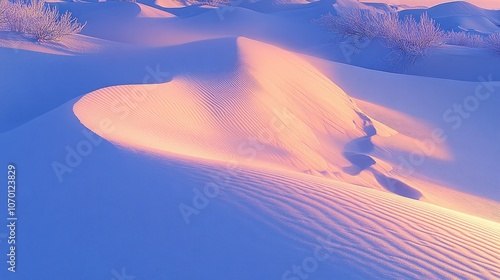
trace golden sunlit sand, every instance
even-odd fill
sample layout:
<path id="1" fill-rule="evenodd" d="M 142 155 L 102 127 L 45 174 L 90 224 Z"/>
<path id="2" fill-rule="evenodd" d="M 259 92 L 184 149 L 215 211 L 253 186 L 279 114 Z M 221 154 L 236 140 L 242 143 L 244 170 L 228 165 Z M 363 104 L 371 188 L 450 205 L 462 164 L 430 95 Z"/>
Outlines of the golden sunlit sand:
<path id="1" fill-rule="evenodd" d="M 246 280 L 357 279 L 500 279 L 500 225 L 499 168 L 500 56 L 491 49 L 458 45 L 446 40 L 408 65 L 396 59 L 387 38 L 374 36 L 338 42 L 318 19 L 327 14 L 340 18 L 343 5 L 380 14 L 397 11 L 402 21 L 408 14 L 418 19 L 426 13 L 448 31 L 458 29 L 485 37 L 500 31 L 500 12 L 483 8 L 500 6 L 483 1 L 456 2 L 425 8 L 443 1 L 377 1 L 373 5 L 351 0 L 317 1 L 294 0 L 214 1 L 141 0 L 137 3 L 117 1 L 53 1 L 49 5 L 72 12 L 85 27 L 79 33 L 41 42 L 12 31 L 0 30 L 0 87 L 2 94 L 0 132 L 1 161 L 19 169 L 19 268 L 4 279 L 114 279 L 182 280 L 187 279 Z M 5 243 L 0 229 L 0 250 Z"/>

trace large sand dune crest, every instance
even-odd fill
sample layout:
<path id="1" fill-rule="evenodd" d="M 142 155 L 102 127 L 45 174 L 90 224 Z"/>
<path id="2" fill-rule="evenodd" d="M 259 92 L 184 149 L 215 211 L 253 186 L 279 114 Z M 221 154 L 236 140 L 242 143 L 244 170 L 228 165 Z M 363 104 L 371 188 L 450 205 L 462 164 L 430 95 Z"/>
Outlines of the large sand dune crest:
<path id="1" fill-rule="evenodd" d="M 351 49 L 333 40 L 331 32 L 311 20 L 328 13 L 336 16 L 340 3 L 375 10 L 399 10 L 401 17 L 427 12 L 447 30 L 461 29 L 484 34 L 500 30 L 500 11 L 490 11 L 462 2 L 413 9 L 354 0 L 158 0 L 119 1 L 81 0 L 75 2 L 48 0 L 61 11 L 69 11 L 87 24 L 80 34 L 66 36 L 58 42 L 38 42 L 11 31 L 0 30 L 0 165 L 11 183 L 13 177 L 5 171 L 15 165 L 19 206 L 18 272 L 0 269 L 0 279 L 24 280 L 95 279 L 183 280 L 426 279 L 500 279 L 500 178 L 499 173 L 500 141 L 500 56 L 485 49 L 446 45 L 433 49 L 411 66 L 398 69 L 386 63 L 390 51 L 379 38 Z M 6 229 L 0 229 L 0 250 L 8 249 Z M 10 185 L 2 195 L 12 197 Z"/>
<path id="2" fill-rule="evenodd" d="M 246 150 L 257 150 L 255 161 L 278 166 L 286 166 L 298 171 L 335 172 L 339 170 L 339 161 L 344 162 L 338 155 L 346 141 L 363 135 L 361 119 L 358 115 L 359 109 L 340 88 L 330 81 L 314 68 L 294 55 L 274 47 L 240 37 L 237 41 L 238 63 L 234 73 L 220 73 L 209 78 L 202 76 L 177 76 L 170 82 L 158 85 L 113 87 L 97 91 L 83 97 L 74 107 L 75 113 L 84 124 L 105 138 L 122 145 L 197 157 L 221 160 L 245 160 L 250 156 Z M 120 113 L 116 102 L 124 98 L 134 98 L 134 94 L 140 95 L 142 99 L 126 118 Z M 98 124 L 102 118 L 110 118 L 118 128 L 109 135 L 99 133 Z"/>
<path id="3" fill-rule="evenodd" d="M 273 46 L 242 37 L 232 40 L 236 52 L 230 51 L 227 56 L 219 56 L 221 68 L 205 69 L 206 64 L 200 63 L 190 71 L 193 64 L 186 60 L 186 65 L 191 65 L 168 82 L 160 84 L 115 86 L 96 91 L 82 97 L 74 106 L 75 114 L 85 126 L 109 141 L 128 148 L 161 155 L 222 162 L 240 162 L 257 166 L 264 166 L 310 174 L 390 192 L 409 198 L 427 201 L 426 194 L 431 194 L 432 203 L 495 220 L 499 219 L 494 211 L 485 211 L 483 207 L 462 207 L 460 201 L 471 198 L 466 195 L 454 192 L 447 196 L 439 194 L 439 200 L 434 193 L 443 191 L 443 187 L 426 181 L 419 173 L 411 176 L 389 175 L 395 166 L 380 157 L 381 148 L 372 143 L 372 137 L 386 144 L 396 140 L 400 149 L 411 151 L 417 148 L 412 139 L 367 116 L 346 93 L 314 67 L 296 55 Z M 444 146 L 438 146 L 433 156 L 446 158 L 446 151 L 441 151 Z M 496 205 L 494 202 L 478 199 L 474 204 Z M 103 125 L 114 129 L 105 131 Z"/>

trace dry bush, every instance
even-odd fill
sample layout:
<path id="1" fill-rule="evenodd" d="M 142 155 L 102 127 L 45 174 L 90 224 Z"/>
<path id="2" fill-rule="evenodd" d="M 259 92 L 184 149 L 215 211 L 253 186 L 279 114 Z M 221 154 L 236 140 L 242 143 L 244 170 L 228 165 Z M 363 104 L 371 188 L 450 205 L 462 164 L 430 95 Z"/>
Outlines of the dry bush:
<path id="1" fill-rule="evenodd" d="M 486 42 L 486 41 L 483 36 L 476 34 L 469 33 L 465 32 L 459 32 L 451 31 L 446 34 L 446 43 L 450 45 L 464 46 L 466 47 L 477 48 L 481 48 L 485 46 Z"/>
<path id="2" fill-rule="evenodd" d="M 423 14 L 418 22 L 412 17 L 406 17 L 403 21 L 399 20 L 398 14 L 393 12 L 376 12 L 372 10 L 364 9 L 357 7 L 337 7 L 337 11 L 338 15 L 327 14 L 314 21 L 323 26 L 333 33 L 343 41 L 351 37 L 362 38 L 381 38 L 385 46 L 392 50 L 393 58 L 396 62 L 413 62 L 419 57 L 425 55 L 428 49 L 444 44 L 445 34 L 435 22 L 433 19 L 429 18 L 427 14 Z"/>
<path id="3" fill-rule="evenodd" d="M 3 13 L 5 25 L 8 30 L 19 33 L 25 36 L 34 38 L 40 41 L 55 41 L 65 36 L 79 33 L 83 28 L 85 24 L 78 23 L 77 19 L 72 17 L 70 11 L 60 15 L 56 8 L 45 5 L 43 1 L 29 2 L 17 1 L 12 3 L 6 1 L 0 6 L 5 5 L 5 9 Z"/>
<path id="4" fill-rule="evenodd" d="M 488 48 L 489 48 L 496 52 L 500 54 L 500 32 L 496 32 L 498 33 L 493 33 L 488 36 L 487 42 Z"/>
<path id="5" fill-rule="evenodd" d="M 429 18 L 425 12 L 421 16 L 418 22 L 411 16 L 407 17 L 402 21 L 395 23 L 391 22 L 389 27 L 383 38 L 385 39 L 388 47 L 393 50 L 396 62 L 401 61 L 404 63 L 414 63 L 416 59 L 425 55 L 429 49 L 442 45 L 444 42 L 445 34 L 435 22 L 433 19 Z M 387 28 L 387 25 L 383 27 Z"/>

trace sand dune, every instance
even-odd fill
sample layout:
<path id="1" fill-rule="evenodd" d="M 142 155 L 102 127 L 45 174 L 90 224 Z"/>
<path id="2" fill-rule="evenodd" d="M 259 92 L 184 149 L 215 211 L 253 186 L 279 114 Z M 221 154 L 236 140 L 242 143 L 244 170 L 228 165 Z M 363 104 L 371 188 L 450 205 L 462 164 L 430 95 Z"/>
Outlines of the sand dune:
<path id="1" fill-rule="evenodd" d="M 447 192 L 443 182 L 432 182 L 420 173 L 409 176 L 399 170 L 399 163 L 394 161 L 397 154 L 407 157 L 406 153 L 421 149 L 417 140 L 431 133 L 430 129 L 416 130 L 419 126 L 410 118 L 406 121 L 398 115 L 390 117 L 390 111 L 382 109 L 378 114 L 385 115 L 384 119 L 403 121 L 402 129 L 409 135 L 402 134 L 365 114 L 346 93 L 310 64 L 294 54 L 269 45 L 244 38 L 232 40 L 237 56 L 222 56 L 228 66 L 212 70 L 212 74 L 189 72 L 174 77 L 170 82 L 152 85 L 130 85 L 105 88 L 86 95 L 73 106 L 75 114 L 85 126 L 109 141 L 128 148 L 168 156 L 217 161 L 242 162 L 257 166 L 264 166 L 310 174 L 359 185 L 397 194 L 408 198 L 422 200 L 496 221 L 500 218 L 494 209 L 496 203 L 451 190 Z M 443 162 L 451 162 L 451 155 L 446 145 L 436 145 L 433 152 L 427 157 Z M 470 208 L 461 204 L 465 198 L 471 201 Z M 104 129 L 111 125 L 112 131 Z M 411 124 L 412 130 L 406 129 Z"/>
<path id="2" fill-rule="evenodd" d="M 347 141 L 363 135 L 363 120 L 357 115 L 360 111 L 343 91 L 311 66 L 294 55 L 271 46 L 240 37 L 236 42 L 238 55 L 234 72 L 209 76 L 180 76 L 167 83 L 159 85 L 114 87 L 97 91 L 85 96 L 75 104 L 75 113 L 85 125 L 105 138 L 123 145 L 217 160 L 253 160 L 252 150 L 256 152 L 255 161 L 262 163 L 287 167 L 300 171 L 336 173 L 344 161 L 339 155 Z M 138 106 L 130 110 L 130 116 L 125 117 L 118 101 L 135 98 L 140 100 Z M 100 120 L 107 118 L 117 125 L 117 129 L 108 135 L 99 130 Z"/>
<path id="3" fill-rule="evenodd" d="M 405 10 L 400 12 L 401 16 L 412 15 L 415 17 L 419 17 L 421 13 L 425 12 L 438 23 L 444 30 L 468 31 L 486 34 L 494 32 L 500 32 L 500 15 L 499 11 L 488 10 L 463 1 L 459 1 L 436 5 L 436 6 L 427 9 Z"/>
<path id="4" fill-rule="evenodd" d="M 488 9 L 498 9 L 498 4 L 491 0 L 478 0 L 458 1 L 436 0 L 422 0 L 417 2 L 413 0 L 365 0 L 361 2 L 372 3 L 380 3 L 380 2 L 403 7 L 406 9 L 411 9 L 423 7 L 432 7 L 432 6 L 450 3 L 463 3 L 476 5 L 483 8 Z"/>
<path id="5" fill-rule="evenodd" d="M 415 279 L 424 277 L 430 279 L 470 279 L 477 278 L 494 279 L 500 277 L 500 269 L 496 263 L 500 252 L 500 234 L 498 224 L 457 213 L 430 205 L 411 201 L 391 195 L 343 184 L 332 184 L 325 180 L 315 179 L 311 177 L 281 174 L 274 171 L 264 173 L 244 171 L 233 183 L 227 201 L 243 208 L 247 205 L 258 206 L 247 210 L 261 215 L 260 218 L 274 227 L 277 231 L 289 234 L 291 238 L 310 240 L 328 237 L 327 243 L 336 254 L 332 262 L 349 263 L 354 266 L 356 271 L 369 271 L 369 275 L 374 278 L 397 279 Z M 281 222 L 271 221 L 263 217 L 273 217 L 279 213 L 290 213 L 279 217 Z M 268 182 L 264 186 L 258 182 Z M 488 239 L 487 244 L 482 241 Z"/>
<path id="6" fill-rule="evenodd" d="M 4 134 L 0 141 L 1 145 L 18 138 L 18 144 L 29 146 L 34 132 L 38 143 L 47 149 L 37 152 L 41 165 L 31 164 L 32 175 L 23 184 L 34 184 L 41 181 L 50 183 L 30 191 L 25 197 L 26 204 L 58 197 L 58 207 L 50 207 L 25 213 L 24 219 L 50 223 L 56 235 L 36 225 L 29 225 L 24 248 L 37 245 L 42 250 L 51 248 L 51 253 L 77 261 L 73 253 L 67 253 L 75 231 L 83 233 L 79 241 L 87 246 L 83 254 L 90 256 L 87 264 L 95 265 L 95 271 L 104 274 L 116 265 L 112 257 L 94 258 L 97 251 L 106 256 L 123 255 L 129 250 L 150 253 L 134 255 L 133 265 L 127 266 L 128 271 L 144 278 L 154 278 L 166 275 L 190 279 L 201 279 L 208 274 L 219 279 L 279 279 L 293 276 L 292 267 L 317 256 L 318 267 L 307 274 L 318 279 L 330 279 L 332 274 L 344 279 L 496 279 L 500 273 L 496 260 L 500 257 L 500 233 L 498 223 L 396 195 L 297 172 L 259 166 L 242 162 L 231 168 L 224 163 L 190 158 L 163 157 L 155 159 L 145 154 L 120 150 L 105 142 L 95 147 L 96 151 L 84 159 L 84 163 L 65 179 L 78 193 L 55 187 L 55 176 L 39 176 L 48 173 L 54 154 L 61 153 L 60 146 L 81 142 L 82 137 L 77 119 L 71 117 L 73 101 L 23 126 Z M 192 204 L 194 189 L 202 190 L 215 184 L 219 189 L 218 195 L 212 188 L 208 204 L 196 215 L 189 215 L 189 227 L 177 210 L 179 203 Z M 36 274 L 41 278 L 68 275 L 66 270 L 42 270 Z M 51 262 L 50 258 L 39 257 L 29 263 L 29 267 L 43 267 Z M 45 132 L 46 123 L 51 124 L 52 133 L 66 132 L 65 137 L 56 138 Z M 139 269 L 160 266 L 169 262 L 169 270 Z M 98 176 L 90 176 L 96 169 L 108 171 Z M 242 276 L 241 269 L 256 266 L 260 269 L 250 269 Z M 28 157 L 18 163 L 30 167 Z M 85 271 L 78 280 L 93 276 Z M 88 198 L 93 196 L 93 207 L 88 207 Z M 31 275 L 28 270 L 20 273 L 20 277 Z M 194 263 L 197 269 L 185 269 Z M 22 154 L 32 154 L 27 148 Z M 100 230 L 98 242 L 95 233 Z M 5 151 L 9 157 L 13 151 Z M 231 260 L 232 266 L 225 265 Z"/>
<path id="7" fill-rule="evenodd" d="M 81 34 L 69 36 L 58 42 L 40 43 L 9 32 L 0 32 L 0 136 L 0 166 L 14 163 L 19 169 L 20 228 L 19 271 L 4 278 L 5 270 L 0 270 L 0 279 L 117 279 L 125 270 L 136 279 L 194 279 L 249 280 L 286 279 L 500 279 L 500 210 L 498 185 L 500 99 L 497 93 L 500 56 L 482 49 L 447 46 L 433 50 L 409 69 L 395 69 L 384 61 L 389 52 L 378 39 L 348 55 L 340 44 L 333 44 L 327 31 L 310 21 L 328 12 L 335 13 L 335 3 L 365 4 L 349 0 L 268 0 L 235 2 L 229 7 L 215 7 L 189 1 L 165 0 L 144 0 L 139 3 L 91 1 L 80 2 L 54 1 L 50 4 L 71 12 L 87 25 Z M 486 33 L 498 31 L 499 11 L 490 11 L 462 1 L 433 7 L 403 10 L 400 15 L 428 13 L 448 29 L 460 29 Z M 393 9 L 387 4 L 372 4 L 372 9 Z M 489 93 L 487 100 L 476 97 L 478 90 Z M 434 139 L 437 129 L 446 140 Z M 0 250 L 5 243 L 0 229 Z M 456 107 L 468 109 L 458 114 Z"/>
<path id="8" fill-rule="evenodd" d="M 107 140 L 126 147 L 170 156 L 174 155 L 221 161 L 249 162 L 254 165 L 274 167 L 328 177 L 392 192 L 415 199 L 423 198 L 419 191 L 395 178 L 387 177 L 386 172 L 393 169 L 380 158 L 373 159 L 369 154 L 374 148 L 370 138 L 377 133 L 385 137 L 398 132 L 378 122 L 374 122 L 359 109 L 349 96 L 312 66 L 294 54 L 269 45 L 239 37 L 235 42 L 237 57 L 231 72 L 224 71 L 208 76 L 194 73 L 174 77 L 172 81 L 159 85 L 121 86 L 106 88 L 86 95 L 75 104 L 74 109 L 76 115 L 84 125 Z M 111 123 L 114 127 L 112 133 L 102 129 L 103 123 Z M 406 149 L 412 150 L 411 143 Z"/>

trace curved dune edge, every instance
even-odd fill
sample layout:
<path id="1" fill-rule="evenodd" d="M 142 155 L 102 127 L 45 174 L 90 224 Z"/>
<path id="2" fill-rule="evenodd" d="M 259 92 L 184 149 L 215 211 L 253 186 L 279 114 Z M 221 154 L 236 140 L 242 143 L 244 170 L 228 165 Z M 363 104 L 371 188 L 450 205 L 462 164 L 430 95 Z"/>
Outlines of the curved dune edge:
<path id="1" fill-rule="evenodd" d="M 169 156 L 176 155 L 220 161 L 236 161 L 312 174 L 398 193 L 399 189 L 392 189 L 383 185 L 377 175 L 391 170 L 382 160 L 372 158 L 368 155 L 373 146 L 369 139 L 375 131 L 385 136 L 398 133 L 383 124 L 372 120 L 362 112 L 346 93 L 315 68 L 296 55 L 273 46 L 244 38 L 237 38 L 235 45 L 237 53 L 234 69 L 215 70 L 209 77 L 196 73 L 174 77 L 172 81 L 163 84 L 149 85 L 130 85 L 105 88 L 85 95 L 74 106 L 74 113 L 84 125 L 107 140 L 124 146 Z M 415 199 L 422 198 L 417 189 L 399 193 Z M 101 129 L 102 122 L 111 123 L 114 129 L 109 133 Z M 364 158 L 371 163 L 366 165 Z"/>
<path id="2" fill-rule="evenodd" d="M 485 203 L 488 207 L 462 207 L 463 198 L 475 202 L 470 205 L 482 204 L 484 200 L 454 192 L 452 196 L 442 195 L 443 188 L 439 188 L 439 197 L 434 194 L 435 184 L 387 175 L 393 168 L 390 164 L 374 156 L 378 153 L 377 137 L 401 139 L 400 135 L 394 130 L 364 114 L 350 97 L 315 68 L 294 54 L 269 45 L 239 37 L 236 41 L 237 55 L 234 69 L 215 70 L 209 77 L 196 73 L 174 77 L 172 81 L 163 84 L 118 86 L 101 89 L 86 95 L 76 102 L 73 109 L 75 114 L 84 125 L 102 137 L 121 146 L 160 155 L 212 161 L 241 162 L 255 166 L 281 169 L 305 173 L 394 193 L 412 199 L 422 200 L 496 221 L 500 218 L 492 209 L 496 209 L 499 204 L 492 202 Z M 441 158 L 447 158 L 447 150 L 434 153 Z M 408 150 L 416 149 L 410 141 L 405 141 Z"/>
<path id="3" fill-rule="evenodd" d="M 170 82 L 158 85 L 124 86 L 105 88 L 84 96 L 74 106 L 74 112 L 83 124 L 99 134 L 100 120 L 109 120 L 116 128 L 112 133 L 102 136 L 108 140 L 132 147 L 149 147 L 153 150 L 207 159 L 247 161 L 304 172 L 321 172 L 327 174 L 339 173 L 342 166 L 350 164 L 342 155 L 343 146 L 351 140 L 365 135 L 363 130 L 364 122 L 359 116 L 360 111 L 345 93 L 313 67 L 292 54 L 274 47 L 239 37 L 237 41 L 238 55 L 237 67 L 230 72 L 215 72 L 209 77 L 193 75 L 176 77 Z"/>

